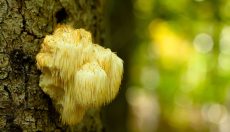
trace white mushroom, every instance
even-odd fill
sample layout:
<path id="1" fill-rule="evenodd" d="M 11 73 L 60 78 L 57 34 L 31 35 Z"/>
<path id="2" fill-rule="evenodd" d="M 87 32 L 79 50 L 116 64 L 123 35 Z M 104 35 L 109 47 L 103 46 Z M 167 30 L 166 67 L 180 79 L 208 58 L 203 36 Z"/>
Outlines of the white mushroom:
<path id="1" fill-rule="evenodd" d="M 57 110 L 61 112 L 61 118 L 63 123 L 71 125 L 79 123 L 82 119 L 87 109 L 93 107 L 99 107 L 112 101 L 118 93 L 122 77 L 123 71 L 123 61 L 115 54 L 109 49 L 106 49 L 96 44 L 93 44 L 92 41 L 91 34 L 83 29 L 73 29 L 72 27 L 65 25 L 59 25 L 52 35 L 47 35 L 42 43 L 40 52 L 36 55 L 37 66 L 42 72 L 39 85 L 45 93 L 49 95 L 56 104 L 61 105 L 61 109 Z"/>

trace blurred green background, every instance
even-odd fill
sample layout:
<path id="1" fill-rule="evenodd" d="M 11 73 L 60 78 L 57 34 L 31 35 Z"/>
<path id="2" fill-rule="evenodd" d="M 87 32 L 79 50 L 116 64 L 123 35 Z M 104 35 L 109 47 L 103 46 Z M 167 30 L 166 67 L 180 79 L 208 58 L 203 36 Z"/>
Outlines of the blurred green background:
<path id="1" fill-rule="evenodd" d="M 124 61 L 125 70 L 124 77 L 119 95 L 113 103 L 104 109 L 107 128 L 109 132 L 209 132 L 230 132 L 230 0 L 108 0 L 106 12 L 107 24 L 107 29 L 109 29 L 109 45 Z"/>

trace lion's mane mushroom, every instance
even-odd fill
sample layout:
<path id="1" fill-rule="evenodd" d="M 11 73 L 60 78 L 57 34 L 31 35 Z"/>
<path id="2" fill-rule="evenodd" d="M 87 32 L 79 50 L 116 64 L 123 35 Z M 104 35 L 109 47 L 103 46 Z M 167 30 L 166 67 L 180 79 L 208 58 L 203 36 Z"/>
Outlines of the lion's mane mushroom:
<path id="1" fill-rule="evenodd" d="M 39 85 L 45 93 L 49 95 L 56 105 L 57 106 L 62 106 L 58 110 L 61 114 L 61 118 L 63 123 L 71 125 L 79 123 L 82 119 L 87 109 L 94 107 L 99 107 L 112 101 L 118 93 L 122 77 L 123 71 L 123 61 L 115 54 L 109 49 L 106 49 L 96 44 L 93 44 L 92 41 L 91 34 L 83 29 L 73 29 L 72 27 L 65 25 L 59 25 L 54 32 L 53 35 L 47 35 L 42 43 L 40 52 L 36 55 L 37 66 L 42 72 L 40 79 Z"/>

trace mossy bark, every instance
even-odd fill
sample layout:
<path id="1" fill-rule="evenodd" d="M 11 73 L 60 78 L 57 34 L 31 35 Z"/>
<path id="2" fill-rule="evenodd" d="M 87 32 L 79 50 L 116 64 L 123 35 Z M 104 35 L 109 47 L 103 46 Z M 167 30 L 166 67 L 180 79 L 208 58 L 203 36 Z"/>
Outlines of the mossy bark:
<path id="1" fill-rule="evenodd" d="M 94 39 L 94 43 L 104 44 L 104 37 L 105 35 L 103 19 L 103 8 L 104 4 L 102 0 L 22 0 L 0 0 L 0 131 L 66 131 L 70 130 L 79 131 L 102 131 L 103 127 L 100 118 L 100 110 L 93 109 L 88 111 L 85 117 L 81 123 L 74 127 L 70 128 L 67 126 L 61 124 L 59 115 L 55 110 L 49 97 L 43 93 L 40 87 L 38 86 L 40 73 L 36 67 L 35 57 L 40 48 L 40 45 L 46 35 L 51 34 L 58 23 L 66 23 L 70 24 L 76 28 L 84 28 L 88 30 L 92 33 Z"/>

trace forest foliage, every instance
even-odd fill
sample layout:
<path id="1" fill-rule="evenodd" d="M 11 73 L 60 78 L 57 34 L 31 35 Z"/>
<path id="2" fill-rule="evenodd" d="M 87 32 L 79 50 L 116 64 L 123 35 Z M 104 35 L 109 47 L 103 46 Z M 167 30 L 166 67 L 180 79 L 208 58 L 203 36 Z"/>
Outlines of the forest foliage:
<path id="1" fill-rule="evenodd" d="M 126 93 L 126 98 L 129 105 L 128 124 L 128 129 L 133 132 L 172 131 L 182 132 L 195 131 L 199 132 L 212 131 L 226 132 L 230 131 L 230 95 L 230 15 L 229 11 L 230 7 L 230 0 L 137 0 L 133 0 L 133 9 L 135 28 L 135 43 L 132 43 L 137 46 L 133 52 L 129 68 L 129 81 Z"/>

